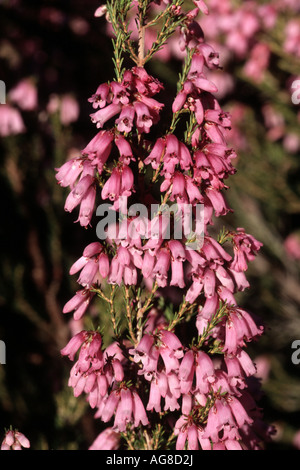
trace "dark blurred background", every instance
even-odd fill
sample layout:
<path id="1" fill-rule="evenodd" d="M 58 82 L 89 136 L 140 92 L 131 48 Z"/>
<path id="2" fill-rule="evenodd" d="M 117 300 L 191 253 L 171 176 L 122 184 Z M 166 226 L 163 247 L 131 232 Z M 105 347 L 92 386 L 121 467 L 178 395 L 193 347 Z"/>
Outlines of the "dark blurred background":
<path id="1" fill-rule="evenodd" d="M 62 359 L 59 352 L 79 326 L 74 324 L 71 316 L 62 314 L 63 305 L 76 293 L 76 282 L 68 274 L 69 267 L 81 254 L 91 235 L 75 223 L 76 215 L 64 213 L 63 207 L 67 192 L 56 184 L 54 170 L 85 146 L 95 132 L 89 118 L 91 108 L 87 100 L 101 83 L 113 78 L 112 47 L 104 18 L 95 18 L 94 13 L 101 3 L 93 0 L 51 1 L 0 0 L 0 79 L 7 84 L 7 105 L 0 105 L 0 198 L 2 207 L 0 229 L 0 339 L 6 343 L 6 365 L 0 365 L 0 430 L 13 426 L 30 438 L 32 449 L 85 449 L 91 444 L 101 428 L 83 399 L 75 399 L 67 384 L 71 363 Z M 300 222 L 300 160 L 299 107 L 291 101 L 291 85 L 300 75 L 300 19 L 298 2 L 287 0 L 280 3 L 267 1 L 224 1 L 221 6 L 214 0 L 208 0 L 212 15 L 201 22 L 208 41 L 220 51 L 223 70 L 214 74 L 222 106 L 232 112 L 233 128 L 229 137 L 239 156 L 236 162 L 238 172 L 229 182 L 228 200 L 236 212 L 216 224 L 234 228 L 241 226 L 265 244 L 249 271 L 251 289 L 240 295 L 239 303 L 261 317 L 267 326 L 265 336 L 251 347 L 263 388 L 262 405 L 267 421 L 276 425 L 277 433 L 269 449 L 300 449 L 300 366 L 292 363 L 292 342 L 300 337 Z M 176 37 L 147 68 L 166 84 L 166 96 L 173 96 L 182 56 Z M 234 33 L 245 44 L 237 50 L 238 41 L 231 37 Z M 289 44 L 285 43 L 288 33 L 291 37 Z"/>

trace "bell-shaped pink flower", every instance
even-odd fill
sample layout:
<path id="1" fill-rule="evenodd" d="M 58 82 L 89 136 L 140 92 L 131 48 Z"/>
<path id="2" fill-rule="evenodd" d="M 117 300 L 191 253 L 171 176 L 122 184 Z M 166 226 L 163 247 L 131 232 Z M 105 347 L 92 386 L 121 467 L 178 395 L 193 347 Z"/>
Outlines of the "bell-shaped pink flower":
<path id="1" fill-rule="evenodd" d="M 215 371 L 213 363 L 210 357 L 206 353 L 202 351 L 198 351 L 196 358 L 196 365 L 195 369 L 196 379 L 196 389 L 201 393 L 208 393 L 211 384 L 215 382 Z"/>
<path id="2" fill-rule="evenodd" d="M 21 115 L 18 109 L 14 108 L 7 104 L 0 104 L 0 137 L 6 137 L 10 135 L 14 135 L 24 133 L 26 129 Z"/>
<path id="3" fill-rule="evenodd" d="M 88 175 L 84 177 L 83 177 L 68 196 L 65 203 L 65 211 L 70 212 L 72 212 L 76 206 L 77 207 L 80 204 L 85 195 L 93 183 L 94 183 L 95 179 L 92 175 Z"/>
<path id="4" fill-rule="evenodd" d="M 68 161 L 64 164 L 58 169 L 56 169 L 57 173 L 56 178 L 61 187 L 66 187 L 70 186 L 72 188 L 74 185 L 77 179 L 82 172 L 83 170 L 83 163 L 81 158 L 77 159 L 73 159 Z"/>
<path id="5" fill-rule="evenodd" d="M 92 104 L 94 109 L 100 108 L 101 109 L 111 102 L 110 90 L 110 86 L 106 83 L 100 85 L 99 86 L 94 94 L 87 100 Z"/>
<path id="6" fill-rule="evenodd" d="M 146 408 L 149 412 L 154 410 L 158 413 L 162 412 L 161 411 L 161 397 L 162 397 L 159 386 L 155 380 L 154 379 L 151 383 L 149 397 L 148 403 Z"/>
<path id="7" fill-rule="evenodd" d="M 148 134 L 153 124 L 153 117 L 150 112 L 148 107 L 143 103 L 139 102 L 135 102 L 134 104 L 134 108 L 136 113 L 136 125 L 139 132 Z"/>
<path id="8" fill-rule="evenodd" d="M 71 311 L 75 311 L 74 314 L 74 320 L 80 320 L 86 311 L 91 301 L 95 294 L 89 291 L 89 290 L 84 289 L 82 290 L 77 292 L 74 297 L 71 298 L 65 305 L 63 309 L 63 314 L 70 313 Z"/>
<path id="9" fill-rule="evenodd" d="M 207 6 L 204 1 L 205 0 L 193 0 L 195 5 L 196 5 L 198 9 L 199 8 L 200 12 L 201 11 L 206 15 L 208 15 L 209 11 Z"/>
<path id="10" fill-rule="evenodd" d="M 111 428 L 107 428 L 99 434 L 97 438 L 94 441 L 89 448 L 89 450 L 118 450 L 120 441 L 120 434 L 116 432 Z"/>
<path id="11" fill-rule="evenodd" d="M 86 340 L 88 337 L 88 332 L 87 332 L 83 330 L 74 336 L 65 347 L 61 350 L 61 354 L 64 356 L 68 356 L 71 361 L 73 361 L 76 354 L 79 349 Z"/>
<path id="12" fill-rule="evenodd" d="M 93 214 L 95 204 L 96 194 L 96 189 L 94 185 L 91 185 L 83 197 L 81 201 L 79 214 L 78 219 L 79 222 L 81 226 L 86 227 L 90 224 Z"/>
<path id="13" fill-rule="evenodd" d="M 140 423 L 144 426 L 148 426 L 149 422 L 144 405 L 141 399 L 137 393 L 137 392 L 133 391 L 132 396 L 133 394 L 133 411 L 134 423 L 134 427 L 138 427 Z"/>
<path id="14" fill-rule="evenodd" d="M 128 105 L 123 107 L 119 117 L 116 121 L 118 131 L 121 132 L 127 133 L 131 132 L 134 122 L 135 114 L 135 110 L 133 106 Z"/>
<path id="15" fill-rule="evenodd" d="M 104 124 L 115 116 L 120 112 L 122 108 L 121 104 L 116 104 L 112 103 L 106 107 L 97 111 L 94 113 L 90 115 L 92 122 L 96 124 L 97 128 L 103 128 Z"/>
<path id="16" fill-rule="evenodd" d="M 110 177 L 106 182 L 102 190 L 102 191 L 101 195 L 104 200 L 108 198 L 112 201 L 113 201 L 118 197 L 120 193 L 121 181 L 121 176 L 120 172 L 118 168 L 114 168 Z"/>
<path id="17" fill-rule="evenodd" d="M 163 138 L 159 138 L 156 142 L 151 151 L 144 161 L 145 165 L 147 165 L 151 164 L 152 168 L 156 170 L 157 169 L 158 169 L 162 160 L 165 148 L 165 142 Z"/>
<path id="18" fill-rule="evenodd" d="M 22 450 L 22 446 L 24 448 L 30 448 L 30 442 L 26 436 L 22 433 L 18 431 L 8 430 L 10 431 L 7 431 L 3 441 L 2 442 L 1 446 L 1 450 Z"/>
<path id="19" fill-rule="evenodd" d="M 14 103 L 20 108 L 25 111 L 32 111 L 36 109 L 38 104 L 38 96 L 37 89 L 33 82 L 29 79 L 22 79 L 9 93 L 9 100 Z"/>

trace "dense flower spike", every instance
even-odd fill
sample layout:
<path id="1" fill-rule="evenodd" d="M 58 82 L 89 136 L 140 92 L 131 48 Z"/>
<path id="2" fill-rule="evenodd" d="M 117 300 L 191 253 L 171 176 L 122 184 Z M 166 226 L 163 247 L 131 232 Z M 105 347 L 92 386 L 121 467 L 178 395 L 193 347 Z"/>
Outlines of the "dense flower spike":
<path id="1" fill-rule="evenodd" d="M 90 243 L 69 270 L 82 288 L 63 308 L 64 313 L 74 312 L 74 320 L 81 320 L 94 297 L 99 297 L 108 305 L 114 340 L 105 348 L 100 328 L 94 331 L 80 330 L 60 352 L 72 361 L 78 356 L 71 370 L 69 382 L 76 397 L 85 393 L 89 405 L 96 410 L 95 416 L 109 425 L 91 445 L 90 449 L 117 449 L 121 438 L 144 448 L 154 448 L 154 423 L 164 423 L 158 442 L 169 432 L 169 422 L 175 422 L 176 450 L 224 449 L 232 450 L 260 448 L 267 434 L 254 431 L 261 421 L 261 415 L 249 392 L 249 379 L 257 370 L 244 348 L 263 333 L 263 328 L 250 313 L 237 305 L 235 294 L 249 287 L 245 272 L 262 245 L 242 228 L 220 233 L 218 240 L 211 236 L 210 229 L 215 217 L 221 217 L 231 211 L 225 199 L 226 180 L 236 172 L 232 162 L 237 154 L 227 143 L 227 134 L 231 127 L 231 115 L 223 110 L 214 95 L 219 90 L 210 77 L 213 70 L 220 68 L 219 54 L 206 40 L 196 18 L 199 13 L 209 14 L 205 1 L 194 1 L 195 9 L 183 14 L 182 1 L 173 2 L 152 1 L 174 30 L 179 27 L 188 56 L 172 107 L 173 119 L 169 127 L 159 119 L 165 105 L 155 98 L 163 89 L 163 85 L 146 71 L 145 64 L 161 45 L 154 43 L 148 52 L 145 48 L 145 14 L 139 2 L 126 2 L 139 13 L 137 21 L 139 44 L 137 55 L 126 27 L 127 21 L 116 2 L 107 2 L 107 9 L 97 10 L 96 17 L 106 13 L 114 29 L 120 35 L 116 44 L 116 80 L 100 85 L 88 100 L 94 111 L 90 118 L 99 130 L 77 158 L 69 161 L 57 170 L 56 178 L 60 185 L 71 189 L 65 204 L 65 210 L 71 212 L 79 205 L 79 223 L 85 227 L 91 225 L 96 195 L 104 202 L 110 202 L 108 213 L 115 216 L 114 222 L 107 222 L 106 238 Z M 183 329 L 177 328 L 179 322 L 194 319 L 194 337 L 188 344 Z M 137 65 L 128 70 L 120 68 L 120 55 L 126 50 Z M 184 134 L 177 126 L 177 122 L 188 115 L 190 121 Z M 180 305 L 177 313 L 167 309 L 173 300 Z M 203 221 L 197 218 L 200 205 Z M 162 200 L 156 197 L 155 183 Z M 160 309 L 160 299 L 165 299 L 164 307 Z"/>

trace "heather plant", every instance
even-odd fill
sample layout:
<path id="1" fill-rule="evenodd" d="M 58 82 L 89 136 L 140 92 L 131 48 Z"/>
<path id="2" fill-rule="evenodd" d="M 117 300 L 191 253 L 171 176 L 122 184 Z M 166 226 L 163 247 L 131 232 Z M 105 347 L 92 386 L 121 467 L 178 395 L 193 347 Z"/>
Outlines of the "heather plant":
<path id="1" fill-rule="evenodd" d="M 194 1 L 192 10 L 186 11 L 185 1 L 123 1 L 109 1 L 95 13 L 105 17 L 114 33 L 113 41 L 115 77 L 99 86 L 89 100 L 92 110 L 90 118 L 96 129 L 96 134 L 79 155 L 58 167 L 56 177 L 61 187 L 70 188 L 64 210 L 78 213 L 77 223 L 95 235 L 94 240 L 80 251 L 81 255 L 70 268 L 70 275 L 77 275 L 79 289 L 62 310 L 79 323 L 78 331 L 60 352 L 73 362 L 69 380 L 75 397 L 85 396 L 95 415 L 106 427 L 91 447 L 99 449 L 229 449 L 262 449 L 272 430 L 264 423 L 261 410 L 256 402 L 258 387 L 255 378 L 256 368 L 245 349 L 263 334 L 263 326 L 256 316 L 239 306 L 236 296 L 250 287 L 246 274 L 249 264 L 263 245 L 242 228 L 215 230 L 215 222 L 233 211 L 226 200 L 227 180 L 237 172 L 232 164 L 237 155 L 226 139 L 231 126 L 231 115 L 223 110 L 215 95 L 219 89 L 208 77 L 210 72 L 221 68 L 219 54 L 206 40 L 197 17 L 208 14 L 205 1 Z M 164 84 L 148 72 L 148 64 L 178 30 L 185 55 L 174 98 L 164 96 Z M 105 239 L 97 239 L 95 211 L 109 201 L 117 222 L 108 225 Z M 194 223 L 190 237 L 185 229 L 181 240 L 173 234 L 186 223 L 186 212 Z M 148 48 L 147 37 L 152 28 L 159 32 Z M 201 225 L 195 216 L 200 205 Z M 170 214 L 167 209 L 172 204 L 177 206 Z M 146 215 L 139 212 L 141 205 L 146 209 Z M 133 16 L 136 24 L 128 26 Z"/>

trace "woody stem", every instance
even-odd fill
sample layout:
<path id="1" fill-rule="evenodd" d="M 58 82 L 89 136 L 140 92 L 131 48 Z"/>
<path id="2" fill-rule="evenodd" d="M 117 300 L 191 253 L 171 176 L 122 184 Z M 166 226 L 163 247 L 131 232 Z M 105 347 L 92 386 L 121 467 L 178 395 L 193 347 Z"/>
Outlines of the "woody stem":
<path id="1" fill-rule="evenodd" d="M 138 65 L 139 67 L 143 67 L 144 66 L 145 50 L 145 26 L 142 26 L 140 22 L 139 38 L 138 55 Z"/>

